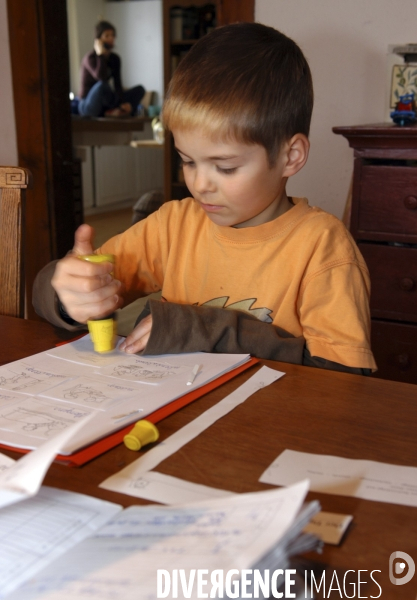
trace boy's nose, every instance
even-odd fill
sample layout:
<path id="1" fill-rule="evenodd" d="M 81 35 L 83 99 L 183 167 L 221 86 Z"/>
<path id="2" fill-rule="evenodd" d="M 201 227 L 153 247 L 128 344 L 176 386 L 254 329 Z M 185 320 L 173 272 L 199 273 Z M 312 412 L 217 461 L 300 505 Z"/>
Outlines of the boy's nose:
<path id="1" fill-rule="evenodd" d="M 196 169 L 195 173 L 194 182 L 194 187 L 197 192 L 201 194 L 205 192 L 213 191 L 213 182 L 212 182 L 209 174 L 206 169 Z"/>

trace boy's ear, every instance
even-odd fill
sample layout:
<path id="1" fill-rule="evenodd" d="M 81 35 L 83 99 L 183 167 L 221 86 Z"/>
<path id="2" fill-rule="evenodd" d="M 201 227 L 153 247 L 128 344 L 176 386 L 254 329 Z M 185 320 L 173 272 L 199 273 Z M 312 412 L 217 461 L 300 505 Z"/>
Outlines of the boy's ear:
<path id="1" fill-rule="evenodd" d="M 307 161 L 309 152 L 310 144 L 307 136 L 301 133 L 297 133 L 287 142 L 286 151 L 286 163 L 283 175 L 285 177 L 289 177 L 295 174 L 304 166 Z"/>

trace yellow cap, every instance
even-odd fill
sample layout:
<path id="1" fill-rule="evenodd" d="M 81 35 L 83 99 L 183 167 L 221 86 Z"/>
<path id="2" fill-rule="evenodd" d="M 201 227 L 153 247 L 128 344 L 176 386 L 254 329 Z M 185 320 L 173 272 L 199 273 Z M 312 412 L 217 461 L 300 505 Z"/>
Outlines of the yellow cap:
<path id="1" fill-rule="evenodd" d="M 115 347 L 115 341 L 117 333 L 116 330 L 116 320 L 112 318 L 103 318 L 105 319 L 93 320 L 89 320 L 87 324 L 89 332 L 93 342 L 95 351 L 101 353 L 105 353 L 113 351 Z"/>
<path id="2" fill-rule="evenodd" d="M 115 256 L 112 254 L 93 254 L 89 255 L 79 255 L 78 258 L 85 261 L 96 263 L 111 262 L 109 263 L 115 264 Z M 113 275 L 113 271 L 109 274 Z"/>
<path id="3" fill-rule="evenodd" d="M 159 437 L 159 432 L 155 425 L 149 421 L 145 420 L 138 421 L 130 432 L 124 436 L 124 443 L 128 449 L 138 451 L 139 449 L 147 444 L 157 441 Z"/>
<path id="4" fill-rule="evenodd" d="M 115 256 L 112 254 L 92 254 L 90 255 L 79 255 L 78 257 L 79 259 L 87 261 L 96 263 L 109 262 L 113 264 L 115 263 Z"/>

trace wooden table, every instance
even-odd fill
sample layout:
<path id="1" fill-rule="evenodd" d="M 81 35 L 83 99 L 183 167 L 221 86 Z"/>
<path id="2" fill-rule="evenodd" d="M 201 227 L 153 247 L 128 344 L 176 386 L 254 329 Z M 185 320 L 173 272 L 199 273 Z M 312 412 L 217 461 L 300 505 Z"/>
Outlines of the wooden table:
<path id="1" fill-rule="evenodd" d="M 283 378 L 260 391 L 160 465 L 158 471 L 194 482 L 238 492 L 246 492 L 270 488 L 257 480 L 268 465 L 285 449 L 386 462 L 402 465 L 417 466 L 417 386 L 263 360 L 266 365 L 287 372 Z M 314 493 L 310 493 L 308 499 L 319 499 L 323 510 L 354 515 L 354 521 L 340 547 L 326 546 L 322 555 L 311 554 L 306 557 L 328 567 L 327 574 L 337 570 L 341 581 L 347 569 L 362 570 L 361 579 L 370 583 L 361 587 L 362 597 L 378 596 L 379 590 L 369 577 L 370 570 L 379 569 L 375 576 L 382 589 L 382 599 L 416 599 L 417 575 L 407 585 L 395 586 L 389 582 L 388 565 L 391 553 L 398 550 L 408 553 L 417 564 L 417 508 L 367 501 L 361 499 Z M 138 499 L 97 488 L 99 483 L 137 458 L 137 454 L 121 445 L 79 469 L 53 464 L 46 477 L 45 484 L 85 493 L 125 505 L 147 503 Z M 71 335 L 44 323 L 26 321 L 0 316 L 1 347 L 0 365 L 49 348 Z M 254 367 L 158 424 L 162 440 L 223 398 L 252 375 L 258 367 Z M 336 590 L 328 597 L 341 598 Z M 352 596 L 353 588 L 348 586 L 348 594 Z M 8 453 L 14 458 L 18 458 L 17 453 Z"/>

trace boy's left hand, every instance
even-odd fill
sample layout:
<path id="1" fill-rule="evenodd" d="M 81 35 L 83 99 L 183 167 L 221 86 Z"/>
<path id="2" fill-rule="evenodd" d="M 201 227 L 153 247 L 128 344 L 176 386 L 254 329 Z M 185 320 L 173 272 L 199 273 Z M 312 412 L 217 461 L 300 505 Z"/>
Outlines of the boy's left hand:
<path id="1" fill-rule="evenodd" d="M 139 323 L 119 347 L 120 350 L 124 351 L 129 354 L 133 354 L 139 352 L 145 348 L 150 336 L 151 331 L 152 327 L 152 316 L 151 314 L 143 318 Z"/>

